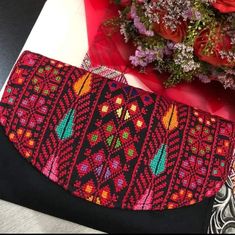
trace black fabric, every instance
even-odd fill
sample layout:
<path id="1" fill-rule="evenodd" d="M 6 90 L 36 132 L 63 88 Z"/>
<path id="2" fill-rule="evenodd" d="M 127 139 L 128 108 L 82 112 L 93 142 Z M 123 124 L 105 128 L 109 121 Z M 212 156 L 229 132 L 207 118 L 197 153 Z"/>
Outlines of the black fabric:
<path id="1" fill-rule="evenodd" d="M 208 225 L 212 209 L 214 198 L 207 199 L 202 202 L 192 206 L 173 210 L 160 211 L 130 211 L 106 208 L 93 204 L 81 199 L 74 197 L 57 185 L 53 183 L 30 165 L 17 151 L 4 133 L 4 129 L 0 126 L 0 198 L 45 213 L 100 230 L 109 233 L 199 233 L 205 233 Z"/>

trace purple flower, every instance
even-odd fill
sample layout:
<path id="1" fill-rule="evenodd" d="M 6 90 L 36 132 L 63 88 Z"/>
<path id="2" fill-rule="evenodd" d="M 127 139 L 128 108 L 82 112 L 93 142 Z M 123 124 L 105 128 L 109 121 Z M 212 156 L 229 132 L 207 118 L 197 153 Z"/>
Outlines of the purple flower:
<path id="1" fill-rule="evenodd" d="M 162 60 L 163 56 L 163 50 L 161 49 L 152 50 L 148 49 L 143 49 L 140 47 L 138 47 L 136 51 L 134 56 L 130 56 L 130 58 L 129 58 L 133 66 L 134 65 L 136 67 L 138 66 L 145 67 L 149 64 L 155 61 L 156 60 Z"/>
<path id="2" fill-rule="evenodd" d="M 211 81 L 208 76 L 203 74 L 200 74 L 197 76 L 201 82 L 206 83 L 210 83 Z"/>
<path id="3" fill-rule="evenodd" d="M 133 19 L 134 25 L 141 35 L 142 34 L 148 36 L 154 36 L 154 32 L 151 30 L 147 30 L 145 26 L 141 21 L 138 15 L 137 16 L 136 8 L 134 4 L 132 4 L 131 9 L 131 18 Z"/>
<path id="4" fill-rule="evenodd" d="M 195 11 L 194 14 L 194 16 L 197 21 L 201 20 L 202 16 L 200 12 L 199 11 Z"/>
<path id="5" fill-rule="evenodd" d="M 166 46 L 165 46 L 163 51 L 164 53 L 164 55 L 169 56 L 171 56 L 173 53 L 174 47 L 175 45 L 176 44 L 170 41 L 167 41 Z"/>

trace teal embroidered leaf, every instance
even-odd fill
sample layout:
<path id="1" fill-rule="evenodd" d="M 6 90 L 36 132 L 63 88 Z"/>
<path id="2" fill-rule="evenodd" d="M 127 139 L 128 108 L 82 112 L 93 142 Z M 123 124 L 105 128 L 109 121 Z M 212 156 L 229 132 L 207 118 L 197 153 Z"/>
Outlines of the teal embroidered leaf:
<path id="1" fill-rule="evenodd" d="M 68 138 L 72 136 L 73 132 L 73 125 L 75 110 L 71 109 L 69 111 L 61 121 L 58 126 L 57 125 L 56 132 L 57 134 L 59 139 L 63 140 Z"/>
<path id="2" fill-rule="evenodd" d="M 155 155 L 150 164 L 151 169 L 153 173 L 153 174 L 158 175 L 164 171 L 165 170 L 165 166 L 167 153 L 167 146 L 166 144 L 162 144 L 156 155 Z"/>

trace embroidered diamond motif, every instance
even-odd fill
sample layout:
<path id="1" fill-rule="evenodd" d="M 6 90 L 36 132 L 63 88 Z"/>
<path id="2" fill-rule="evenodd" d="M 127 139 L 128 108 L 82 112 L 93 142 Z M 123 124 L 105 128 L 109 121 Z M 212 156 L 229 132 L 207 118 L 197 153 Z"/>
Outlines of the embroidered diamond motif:
<path id="1" fill-rule="evenodd" d="M 96 152 L 92 157 L 93 164 L 96 166 L 100 166 L 103 162 L 105 158 L 105 155 L 103 150 L 99 150 L 101 151 Z"/>
<path id="2" fill-rule="evenodd" d="M 131 102 L 129 105 L 128 103 L 128 108 L 130 115 L 136 115 L 139 111 L 138 103 L 135 101 Z"/>
<path id="3" fill-rule="evenodd" d="M 113 126 L 112 125 L 108 125 L 106 129 L 108 132 L 112 132 L 113 128 Z"/>
<path id="4" fill-rule="evenodd" d="M 131 140 L 132 140 L 131 135 L 129 128 L 126 128 L 120 132 L 120 134 L 121 140 L 123 144 Z"/>
<path id="5" fill-rule="evenodd" d="M 131 146 L 126 147 L 124 151 L 125 153 L 126 160 L 129 161 L 135 158 L 136 158 L 137 154 L 136 149 L 134 145 L 134 144 L 129 145 Z"/>
<path id="6" fill-rule="evenodd" d="M 106 137 L 108 137 L 116 132 L 116 129 L 115 124 L 112 120 L 108 122 L 109 123 L 104 124 L 103 129 Z"/>
<path id="7" fill-rule="evenodd" d="M 118 97 L 119 98 L 117 98 L 115 103 L 120 105 L 121 103 L 122 105 L 122 99 Z"/>
<path id="8" fill-rule="evenodd" d="M 104 190 L 103 189 L 101 196 L 103 197 L 101 198 L 107 199 L 108 197 L 108 192 Z"/>
<path id="9" fill-rule="evenodd" d="M 132 157 L 134 154 L 134 150 L 132 149 L 128 149 L 128 156 Z"/>
<path id="10" fill-rule="evenodd" d="M 146 126 L 143 118 L 141 116 L 135 119 L 134 120 L 133 122 L 135 126 L 136 131 L 138 132 L 145 128 Z"/>
<path id="11" fill-rule="evenodd" d="M 127 184 L 124 174 L 122 174 L 118 176 L 114 179 L 114 181 L 116 192 L 120 192 L 121 191 L 125 188 L 126 188 Z"/>
<path id="12" fill-rule="evenodd" d="M 124 131 L 122 135 L 122 136 L 124 139 L 128 139 L 129 133 L 125 131 Z"/>
<path id="13" fill-rule="evenodd" d="M 84 186 L 83 189 L 86 194 L 89 194 L 86 196 L 90 197 L 89 196 L 94 193 L 95 189 L 95 186 L 93 180 L 89 180 Z"/>
<path id="14" fill-rule="evenodd" d="M 92 139 L 90 139 L 94 142 L 97 141 L 98 137 L 98 135 L 93 134 L 92 137 Z"/>
<path id="15" fill-rule="evenodd" d="M 143 122 L 139 120 L 138 119 L 136 124 L 140 129 L 143 125 Z"/>
<path id="16" fill-rule="evenodd" d="M 90 193 L 93 191 L 93 186 L 91 185 L 87 185 L 85 189 L 85 192 Z"/>
<path id="17" fill-rule="evenodd" d="M 110 160 L 109 164 L 109 168 L 110 168 L 112 174 L 116 173 L 121 170 L 121 168 L 120 157 L 118 156 Z"/>
<path id="18" fill-rule="evenodd" d="M 95 132 L 89 134 L 88 137 L 89 141 L 91 146 L 93 146 L 100 142 L 101 138 L 98 129 L 97 131 L 93 131 Z"/>
<path id="19" fill-rule="evenodd" d="M 134 112 L 136 111 L 137 107 L 136 105 L 132 104 L 130 109 Z"/>
<path id="20" fill-rule="evenodd" d="M 81 177 L 89 173 L 91 169 L 89 162 L 86 160 L 82 162 L 83 163 L 78 164 L 77 169 L 78 173 Z"/>
<path id="21" fill-rule="evenodd" d="M 111 112 L 111 107 L 109 103 L 107 102 L 105 102 L 99 105 L 99 110 L 101 117 L 103 117 L 107 115 L 107 114 Z"/>
<path id="22" fill-rule="evenodd" d="M 107 105 L 106 105 L 102 106 L 102 107 L 101 111 L 105 113 L 107 113 L 109 108 Z"/>

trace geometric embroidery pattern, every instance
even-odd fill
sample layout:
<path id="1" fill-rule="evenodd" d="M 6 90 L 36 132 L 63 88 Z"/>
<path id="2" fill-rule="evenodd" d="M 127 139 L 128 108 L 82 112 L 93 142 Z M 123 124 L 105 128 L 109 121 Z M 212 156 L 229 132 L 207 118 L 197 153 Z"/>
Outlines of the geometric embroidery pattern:
<path id="1" fill-rule="evenodd" d="M 44 175 L 76 196 L 105 207 L 135 210 L 158 210 L 171 209 L 192 205 L 216 194 L 222 186 L 228 175 L 234 149 L 235 124 L 229 121 L 174 101 L 86 71 L 34 53 L 26 51 L 21 56 L 14 68 L 7 85 L 0 106 L 0 122 L 9 138 L 21 154 L 27 160 Z"/>

